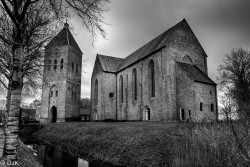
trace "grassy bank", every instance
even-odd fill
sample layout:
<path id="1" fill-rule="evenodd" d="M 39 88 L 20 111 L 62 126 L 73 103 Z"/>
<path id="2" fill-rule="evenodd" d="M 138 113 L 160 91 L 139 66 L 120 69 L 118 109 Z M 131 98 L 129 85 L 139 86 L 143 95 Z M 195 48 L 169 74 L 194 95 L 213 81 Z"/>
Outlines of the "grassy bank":
<path id="1" fill-rule="evenodd" d="M 18 166 L 23 167 L 41 167 L 43 166 L 39 163 L 34 155 L 33 151 L 31 150 L 19 140 L 18 143 L 18 149 L 17 156 Z M 6 157 L 2 157 L 1 156 L 0 161 L 4 160 L 6 164 L 7 162 L 7 161 Z M 1 167 L 6 167 L 11 165 L 5 165 L 7 164 L 3 165 L 1 162 Z"/>
<path id="2" fill-rule="evenodd" d="M 233 141 L 231 133 L 224 124 L 204 125 L 200 124 L 184 125 L 180 125 L 172 123 L 158 122 L 118 122 L 114 123 L 92 122 L 86 123 L 63 123 L 46 125 L 34 134 L 37 137 L 42 140 L 48 141 L 53 144 L 59 144 L 67 151 L 77 155 L 89 161 L 94 160 L 99 160 L 122 166 L 247 166 L 247 162 L 239 153 Z"/>

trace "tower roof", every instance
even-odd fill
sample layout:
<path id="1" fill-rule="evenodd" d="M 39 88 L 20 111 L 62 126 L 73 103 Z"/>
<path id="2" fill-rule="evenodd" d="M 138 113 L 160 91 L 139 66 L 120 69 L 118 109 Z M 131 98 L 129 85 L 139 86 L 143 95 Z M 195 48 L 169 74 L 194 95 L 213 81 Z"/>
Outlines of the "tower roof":
<path id="1" fill-rule="evenodd" d="M 56 46 L 69 45 L 75 49 L 79 52 L 82 53 L 82 52 L 74 38 L 69 29 L 69 27 L 68 23 L 64 23 L 64 26 L 62 30 L 48 43 L 47 47 L 50 46 Z"/>

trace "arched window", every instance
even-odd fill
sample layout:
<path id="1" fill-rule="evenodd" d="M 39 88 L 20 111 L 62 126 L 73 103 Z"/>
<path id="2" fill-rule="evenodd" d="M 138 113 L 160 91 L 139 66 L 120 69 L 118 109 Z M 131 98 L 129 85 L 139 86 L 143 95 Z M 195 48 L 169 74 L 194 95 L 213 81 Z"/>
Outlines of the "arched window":
<path id="1" fill-rule="evenodd" d="M 74 71 L 74 63 L 72 61 L 72 71 Z"/>
<path id="2" fill-rule="evenodd" d="M 154 64 L 153 60 L 150 60 L 148 67 L 148 71 L 149 77 L 148 75 L 149 81 L 149 87 L 150 97 L 155 97 L 155 75 Z"/>
<path id="3" fill-rule="evenodd" d="M 185 110 L 183 109 L 181 109 L 181 114 L 180 112 L 181 116 L 180 114 L 181 118 L 182 121 L 186 119 L 185 116 Z"/>
<path id="4" fill-rule="evenodd" d="M 200 111 L 203 111 L 203 103 L 200 103 Z"/>
<path id="5" fill-rule="evenodd" d="M 98 82 L 97 78 L 95 82 L 95 86 L 94 99 L 94 104 L 97 105 L 98 103 Z"/>
<path id="6" fill-rule="evenodd" d="M 51 91 L 51 97 L 53 97 L 53 91 Z"/>
<path id="7" fill-rule="evenodd" d="M 192 59 L 187 55 L 181 60 L 186 63 L 193 64 Z"/>
<path id="8" fill-rule="evenodd" d="M 62 58 L 61 61 L 61 69 L 63 69 L 63 63 L 64 63 Z"/>
<path id="9" fill-rule="evenodd" d="M 74 95 L 75 97 L 76 100 L 76 91 Z"/>
<path id="10" fill-rule="evenodd" d="M 56 89 L 56 97 L 58 97 L 58 91 Z"/>
<path id="11" fill-rule="evenodd" d="M 74 92 L 72 90 L 71 95 L 72 100 L 73 98 L 73 96 Z"/>
<path id="12" fill-rule="evenodd" d="M 214 110 L 214 105 L 213 102 L 210 106 L 211 108 L 211 112 L 215 111 Z"/>
<path id="13" fill-rule="evenodd" d="M 132 88 L 133 100 L 137 100 L 137 73 L 136 69 L 133 69 L 132 76 Z"/>
<path id="14" fill-rule="evenodd" d="M 49 60 L 48 63 L 48 70 L 52 69 L 51 68 L 51 60 Z"/>
<path id="15" fill-rule="evenodd" d="M 76 73 L 78 73 L 78 62 L 76 65 Z"/>
<path id="16" fill-rule="evenodd" d="M 119 90 L 120 98 L 120 103 L 123 103 L 123 77 L 121 74 L 119 81 L 119 89 L 120 91 Z"/>
<path id="17" fill-rule="evenodd" d="M 56 71 L 57 67 L 57 59 L 55 59 L 54 62 L 54 68 Z"/>

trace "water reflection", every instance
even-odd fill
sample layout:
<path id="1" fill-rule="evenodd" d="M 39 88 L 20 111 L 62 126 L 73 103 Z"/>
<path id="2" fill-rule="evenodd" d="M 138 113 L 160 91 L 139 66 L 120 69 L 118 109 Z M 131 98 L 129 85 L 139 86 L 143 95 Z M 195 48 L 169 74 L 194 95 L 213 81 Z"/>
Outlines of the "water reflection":
<path id="1" fill-rule="evenodd" d="M 38 161 L 45 167 L 116 167 L 116 166 L 109 163 L 104 162 L 100 161 L 93 161 L 89 162 L 82 159 L 76 156 L 71 155 L 63 151 L 61 147 L 60 146 L 56 146 L 45 144 L 35 144 L 31 145 L 26 145 L 29 147 L 32 149 L 33 149 L 34 155 L 37 156 Z"/>
<path id="2" fill-rule="evenodd" d="M 53 146 L 44 144 L 42 145 L 37 145 L 37 157 L 39 162 L 45 167 L 88 167 L 90 166 L 88 162 L 75 156 L 73 156 L 63 151 L 60 146 Z"/>

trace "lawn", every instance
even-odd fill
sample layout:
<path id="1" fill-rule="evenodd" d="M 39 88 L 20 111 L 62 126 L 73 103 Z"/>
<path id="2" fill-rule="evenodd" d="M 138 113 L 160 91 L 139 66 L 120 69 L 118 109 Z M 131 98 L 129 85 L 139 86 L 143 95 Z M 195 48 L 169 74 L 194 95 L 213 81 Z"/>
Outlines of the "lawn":
<path id="1" fill-rule="evenodd" d="M 245 166 L 245 162 L 240 155 L 237 155 L 237 150 L 232 140 L 229 138 L 230 134 L 226 126 L 222 124 L 194 125 L 181 125 L 176 123 L 158 122 L 88 122 L 84 123 L 66 123 L 48 124 L 33 134 L 39 139 L 54 144 L 62 146 L 64 150 L 65 150 L 79 156 L 88 161 L 99 160 L 111 163 L 115 165 L 128 166 L 233 166 L 238 165 Z"/>

